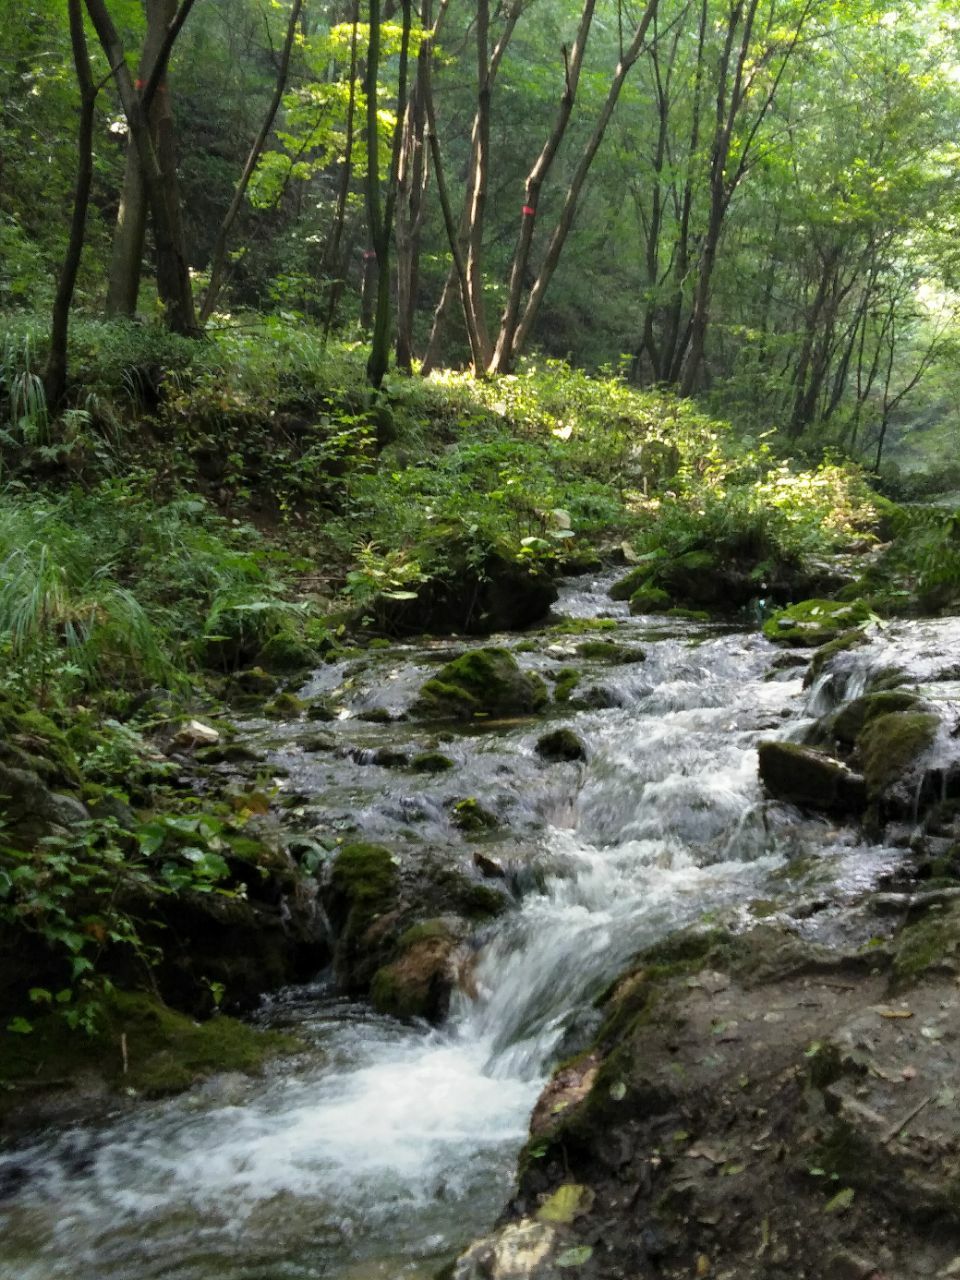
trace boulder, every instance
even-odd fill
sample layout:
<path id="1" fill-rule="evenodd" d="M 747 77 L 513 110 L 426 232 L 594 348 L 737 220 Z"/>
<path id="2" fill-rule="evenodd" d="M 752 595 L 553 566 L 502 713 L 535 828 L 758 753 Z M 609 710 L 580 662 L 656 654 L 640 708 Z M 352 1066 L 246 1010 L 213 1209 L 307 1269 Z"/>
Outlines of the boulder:
<path id="1" fill-rule="evenodd" d="M 467 653 L 447 664 L 431 679 L 424 684 L 414 708 L 419 715 L 432 718 L 468 720 L 476 716 L 507 716 L 528 714 L 541 708 L 548 699 L 546 686 L 540 676 L 522 671 L 511 653 L 503 648 L 484 648 Z"/>
<path id="2" fill-rule="evenodd" d="M 10 766 L 0 760 L 0 813 L 3 817 L 5 842 L 15 848 L 29 849 L 46 836 L 71 829 L 89 820 L 89 813 L 83 804 L 72 795 L 51 790 L 36 772 Z"/>
<path id="3" fill-rule="evenodd" d="M 585 761 L 587 757 L 586 749 L 581 739 L 570 728 L 561 728 L 544 734 L 537 740 L 536 749 L 541 759 L 551 763 L 579 761 Z"/>
<path id="4" fill-rule="evenodd" d="M 401 936 L 398 944 L 400 955 L 377 971 L 371 985 L 371 1001 L 378 1012 L 404 1019 L 421 1018 L 436 1024 L 446 1018 L 455 977 L 453 958 L 457 945 L 456 939 L 444 920 L 431 920 L 414 926 Z"/>
<path id="5" fill-rule="evenodd" d="M 198 720 L 191 720 L 180 726 L 171 742 L 171 748 L 178 750 L 195 748 L 216 745 L 220 740 L 220 732 Z"/>
<path id="6" fill-rule="evenodd" d="M 823 599 L 808 599 L 777 612 L 763 623 L 763 633 L 771 641 L 796 647 L 820 647 L 836 639 L 842 633 L 858 627 L 870 620 L 872 612 L 867 604 L 859 600 L 847 602 Z"/>
<path id="7" fill-rule="evenodd" d="M 864 778 L 844 764 L 815 749 L 778 741 L 760 742 L 758 749 L 760 778 L 769 793 L 776 799 L 820 812 L 843 815 L 863 813 L 867 802 L 867 791 Z"/>
<path id="8" fill-rule="evenodd" d="M 868 720 L 857 739 L 856 752 L 862 765 L 868 797 L 877 804 L 882 817 L 899 816 L 913 818 L 920 804 L 941 799 L 939 778 L 927 780 L 926 759 L 936 737 L 940 721 L 933 713 L 915 710 L 902 710 L 879 714 Z"/>
<path id="9" fill-rule="evenodd" d="M 397 911 L 399 896 L 399 878 L 392 854 L 383 846 L 362 842 L 344 845 L 334 861 L 324 903 L 336 940 L 334 956 L 335 971 L 340 985 L 348 994 L 363 995 L 368 991 L 371 979 L 386 957 L 390 932 L 390 918 Z"/>

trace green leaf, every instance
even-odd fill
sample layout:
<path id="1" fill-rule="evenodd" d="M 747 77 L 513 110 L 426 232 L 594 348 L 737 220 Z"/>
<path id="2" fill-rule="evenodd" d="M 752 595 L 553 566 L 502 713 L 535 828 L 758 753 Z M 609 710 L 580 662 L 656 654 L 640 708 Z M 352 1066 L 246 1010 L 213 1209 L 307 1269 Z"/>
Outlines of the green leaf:
<path id="1" fill-rule="evenodd" d="M 17 1034 L 26 1035 L 33 1033 L 33 1025 L 26 1019 L 22 1017 L 14 1017 L 7 1025 L 7 1031 Z"/>
<path id="2" fill-rule="evenodd" d="M 593 1253 L 593 1246 L 583 1245 L 570 1248 L 562 1252 L 557 1258 L 556 1266 L 564 1269 L 578 1267 L 589 1261 Z"/>

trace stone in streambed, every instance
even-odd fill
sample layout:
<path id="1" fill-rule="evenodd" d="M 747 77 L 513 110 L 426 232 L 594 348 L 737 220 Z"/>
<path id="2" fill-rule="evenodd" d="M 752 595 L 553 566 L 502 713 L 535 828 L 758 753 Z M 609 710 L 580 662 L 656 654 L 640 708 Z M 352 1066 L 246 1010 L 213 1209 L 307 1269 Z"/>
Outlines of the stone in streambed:
<path id="1" fill-rule="evenodd" d="M 443 920 L 430 920 L 414 926 L 401 936 L 398 944 L 400 955 L 375 973 L 371 986 L 371 1000 L 377 1012 L 404 1019 L 423 1018 L 435 1024 L 441 1022 L 448 1012 L 455 976 L 453 960 L 458 941 Z"/>
<path id="2" fill-rule="evenodd" d="M 780 741 L 760 742 L 758 749 L 760 778 L 767 790 L 774 798 L 820 812 L 842 814 L 860 814 L 866 808 L 867 794 L 864 778 L 840 762 L 814 749 Z"/>
<path id="3" fill-rule="evenodd" d="M 867 723 L 857 738 L 856 749 L 862 764 L 868 796 L 878 802 L 885 816 L 897 815 L 911 816 L 920 801 L 926 770 L 924 761 L 936 737 L 940 722 L 936 715 L 927 712 L 905 710 L 876 716 Z"/>
<path id="4" fill-rule="evenodd" d="M 411 762 L 411 767 L 414 772 L 430 774 L 436 774 L 448 771 L 455 768 L 455 762 L 449 757 L 437 751 L 427 751 L 414 756 Z"/>
<path id="5" fill-rule="evenodd" d="M 880 716 L 911 711 L 920 706 L 921 701 L 916 694 L 906 691 L 886 691 L 864 695 L 849 702 L 838 711 L 833 719 L 832 730 L 834 737 L 845 746 L 852 747 L 868 724 Z"/>
<path id="6" fill-rule="evenodd" d="M 423 685 L 414 709 L 421 716 L 442 719 L 468 720 L 476 716 L 507 716 L 532 713 L 540 709 L 548 699 L 546 686 L 538 675 L 522 671 L 511 653 L 505 649 L 491 647 L 468 652 L 448 663 L 431 679 Z"/>
<path id="7" fill-rule="evenodd" d="M 544 761 L 552 763 L 579 761 L 585 761 L 587 757 L 586 749 L 581 739 L 570 728 L 561 728 L 542 735 L 538 740 L 536 746 L 537 753 Z"/>
<path id="8" fill-rule="evenodd" d="M 763 634 L 771 641 L 796 647 L 821 647 L 836 639 L 844 632 L 861 626 L 870 620 L 873 613 L 867 604 L 859 600 L 847 602 L 822 599 L 809 599 L 777 612 L 763 623 Z"/>

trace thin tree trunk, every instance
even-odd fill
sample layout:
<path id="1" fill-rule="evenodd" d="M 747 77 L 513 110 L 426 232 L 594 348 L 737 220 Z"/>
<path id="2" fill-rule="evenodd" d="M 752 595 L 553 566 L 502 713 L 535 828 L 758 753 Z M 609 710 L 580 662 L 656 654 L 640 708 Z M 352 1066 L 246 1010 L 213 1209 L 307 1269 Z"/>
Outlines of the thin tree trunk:
<path id="1" fill-rule="evenodd" d="M 542 264 L 531 289 L 522 317 L 511 332 L 509 328 L 510 309 L 505 315 L 497 345 L 494 370 L 498 372 L 510 372 L 528 339 L 561 256 L 564 245 L 575 218 L 584 185 L 615 109 L 627 75 L 639 57 L 647 30 L 657 11 L 658 0 L 647 0 L 646 7 L 634 33 L 630 46 L 622 54 L 595 127 L 584 149 L 567 191 L 563 207 Z"/>
<path id="2" fill-rule="evenodd" d="M 84 27 L 82 0 L 68 0 L 69 19 L 73 56 L 80 93 L 80 114 L 78 132 L 78 168 L 68 245 L 60 275 L 53 311 L 50 348 L 43 379 L 48 410 L 52 413 L 56 411 L 64 396 L 67 379 L 67 346 L 70 311 L 85 238 L 87 214 L 93 175 L 93 139 L 96 99 L 99 91 L 93 80 Z"/>
<path id="3" fill-rule="evenodd" d="M 563 48 L 565 68 L 564 88 L 554 125 L 526 181 L 519 236 L 512 263 L 507 293 L 507 301 L 501 321 L 499 339 L 490 365 L 491 371 L 505 371 L 509 368 L 513 336 L 516 331 L 524 285 L 530 257 L 539 198 L 569 123 L 574 108 L 582 65 L 596 6 L 596 0 L 584 0 L 577 36 L 572 51 Z"/>
<path id="4" fill-rule="evenodd" d="M 324 339 L 328 337 L 333 327 L 343 291 L 346 272 L 346 262 L 341 253 L 341 248 L 349 193 L 353 172 L 353 157 L 355 136 L 356 88 L 358 65 L 358 37 L 360 0 L 354 0 L 351 15 L 351 44 L 348 101 L 346 123 L 346 135 L 344 159 L 341 169 L 333 228 L 324 259 L 325 273 L 333 278 L 330 283 L 327 312 L 324 325 Z"/>
<path id="5" fill-rule="evenodd" d="M 258 165 L 281 103 L 287 82 L 292 53 L 304 0 L 294 0 L 291 10 L 285 40 L 278 67 L 275 88 L 262 123 L 235 188 L 233 197 L 217 233 L 211 260 L 210 278 L 200 311 L 200 322 L 204 325 L 211 315 L 222 288 L 226 262 L 228 238 L 242 206 L 249 183 Z"/>
<path id="6" fill-rule="evenodd" d="M 86 7 L 113 73 L 143 173 L 150 210 L 153 220 L 159 262 L 164 261 L 164 287 L 168 294 L 166 324 L 172 331 L 195 337 L 197 330 L 188 269 L 176 223 L 172 215 L 169 200 L 169 173 L 164 173 L 152 137 L 146 114 L 150 105 L 145 91 L 142 101 L 135 87 L 126 63 L 123 45 L 103 0 L 85 0 Z M 184 0 L 183 8 L 189 9 L 192 0 Z"/>

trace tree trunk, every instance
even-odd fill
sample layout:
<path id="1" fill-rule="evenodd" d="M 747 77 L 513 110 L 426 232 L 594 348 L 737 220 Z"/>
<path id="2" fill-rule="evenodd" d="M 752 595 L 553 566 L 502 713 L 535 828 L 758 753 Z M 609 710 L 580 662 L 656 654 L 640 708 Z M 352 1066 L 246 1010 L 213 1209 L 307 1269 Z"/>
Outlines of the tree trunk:
<path id="1" fill-rule="evenodd" d="M 333 277 L 330 283 L 327 311 L 324 326 L 324 339 L 328 338 L 334 324 L 343 290 L 347 263 L 341 249 L 349 193 L 353 172 L 353 155 L 355 138 L 356 86 L 358 67 L 358 37 L 360 0 L 353 0 L 351 16 L 351 43 L 349 83 L 344 160 L 341 169 L 333 227 L 324 258 L 325 274 Z M 366 286 L 366 271 L 362 283 L 362 299 Z M 363 323 L 363 307 L 361 302 L 361 322 Z"/>
<path id="2" fill-rule="evenodd" d="M 210 317 L 222 287 L 226 261 L 228 237 L 238 216 L 250 181 L 259 162 L 281 103 L 287 81 L 293 48 L 304 0 L 294 0 L 289 17 L 286 37 L 278 67 L 274 91 L 262 123 L 235 188 L 233 197 L 218 231 L 212 255 L 209 282 L 200 312 L 200 321 L 203 325 Z"/>
<path id="3" fill-rule="evenodd" d="M 50 348 L 43 379 L 47 406 L 51 413 L 55 413 L 64 396 L 67 379 L 67 344 L 70 311 L 85 238 L 87 214 L 93 175 L 93 138 L 96 100 L 99 91 L 93 81 L 84 27 L 82 0 L 68 0 L 69 20 L 73 55 L 80 95 L 80 115 L 78 131 L 78 166 L 69 241 L 60 275 L 53 311 Z"/>

